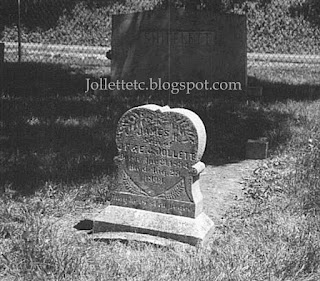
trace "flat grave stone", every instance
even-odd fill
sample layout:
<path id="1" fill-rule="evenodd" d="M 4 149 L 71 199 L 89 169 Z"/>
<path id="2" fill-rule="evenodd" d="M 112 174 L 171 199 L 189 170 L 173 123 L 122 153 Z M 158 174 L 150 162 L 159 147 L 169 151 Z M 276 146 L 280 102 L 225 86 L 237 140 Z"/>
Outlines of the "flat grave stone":
<path id="1" fill-rule="evenodd" d="M 144 234 L 152 235 L 156 244 L 158 237 L 165 238 L 193 245 L 204 244 L 213 228 L 213 221 L 203 213 L 203 199 L 199 184 L 199 176 L 206 166 L 200 161 L 206 145 L 206 133 L 204 125 L 198 115 L 188 109 L 164 107 L 151 104 L 133 108 L 126 112 L 119 120 L 116 135 L 116 142 L 119 154 L 115 159 L 118 166 L 118 186 L 113 192 L 110 204 L 94 221 L 94 232 L 113 232 L 112 238 L 117 231 L 122 238 L 124 232 L 132 232 L 136 233 L 137 240 L 143 240 Z"/>

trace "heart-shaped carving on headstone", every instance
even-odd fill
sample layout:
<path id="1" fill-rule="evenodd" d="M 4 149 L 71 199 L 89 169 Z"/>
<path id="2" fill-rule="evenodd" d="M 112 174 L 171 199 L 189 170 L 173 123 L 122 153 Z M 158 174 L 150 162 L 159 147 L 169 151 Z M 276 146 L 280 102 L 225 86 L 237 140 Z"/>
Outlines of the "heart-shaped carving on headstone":
<path id="1" fill-rule="evenodd" d="M 123 184 L 122 191 L 138 195 L 154 198 L 160 198 L 183 201 L 193 202 L 191 191 L 191 182 L 187 181 L 189 180 L 193 165 L 199 162 L 204 152 L 206 141 L 206 134 L 204 125 L 199 116 L 190 110 L 179 108 L 162 107 L 155 105 L 145 105 L 130 109 L 120 118 L 117 129 L 116 136 L 116 142 L 119 153 L 118 160 L 118 165 Z"/>

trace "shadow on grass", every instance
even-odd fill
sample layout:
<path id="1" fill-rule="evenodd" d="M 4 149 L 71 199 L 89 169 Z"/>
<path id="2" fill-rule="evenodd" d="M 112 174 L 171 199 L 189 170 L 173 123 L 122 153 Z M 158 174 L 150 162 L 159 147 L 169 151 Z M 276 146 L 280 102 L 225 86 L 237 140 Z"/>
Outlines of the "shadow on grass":
<path id="1" fill-rule="evenodd" d="M 293 84 L 289 84 L 284 82 L 272 82 L 264 80 L 257 79 L 253 77 L 249 77 L 248 81 L 250 86 L 258 87 L 262 87 L 263 91 L 263 101 L 268 102 L 278 101 L 282 101 L 288 99 L 300 101 L 309 100 L 314 100 L 320 98 L 320 84 L 315 84 L 311 82 L 297 84 L 297 85 Z M 320 80 L 320 73 L 318 73 L 318 83 Z"/>
<path id="2" fill-rule="evenodd" d="M 1 153 L 0 157 L 2 166 L 0 180 L 2 186 L 7 186 L 25 193 L 31 192 L 46 181 L 52 181 L 74 183 L 89 181 L 94 177 L 109 173 L 113 170 L 113 157 L 115 153 L 114 137 L 115 133 L 115 122 L 126 109 L 119 105 L 106 102 L 109 98 L 103 93 L 92 93 L 84 94 L 85 88 L 85 78 L 96 79 L 86 75 L 78 70 L 57 65 L 45 64 L 25 63 L 20 65 L 16 64 L 5 64 L 5 80 L 4 91 L 1 97 Z"/>
<path id="3" fill-rule="evenodd" d="M 4 91 L 1 97 L 1 116 L 0 155 L 1 167 L 0 183 L 2 187 L 6 186 L 26 194 L 32 192 L 48 180 L 59 183 L 84 183 L 113 172 L 115 168 L 113 159 L 117 152 L 114 141 L 115 137 L 116 124 L 123 113 L 131 107 L 147 103 L 166 104 L 168 98 L 145 96 L 115 99 L 109 96 L 107 92 L 90 92 L 85 95 L 86 83 L 86 78 L 94 80 L 99 78 L 86 75 L 84 71 L 57 65 L 47 64 L 24 63 L 20 65 L 16 64 L 5 64 L 5 80 Z M 170 104 L 171 107 L 180 106 L 193 110 L 199 115 L 205 124 L 208 136 L 207 145 L 203 161 L 208 164 L 223 164 L 244 158 L 246 141 L 250 138 L 269 137 L 271 149 L 276 149 L 287 141 L 290 137 L 290 130 L 287 125 L 287 120 L 293 118 L 288 113 L 264 110 L 264 105 L 249 102 L 238 97 L 228 98 L 203 99 L 191 97 L 187 99 L 182 96 Z M 273 85 L 278 92 L 278 85 Z"/>
<path id="4" fill-rule="evenodd" d="M 207 136 L 207 144 L 203 160 L 206 164 L 221 165 L 232 163 L 245 159 L 246 149 L 246 144 L 248 139 L 257 139 L 263 137 L 267 137 L 269 142 L 270 151 L 274 151 L 285 143 L 291 136 L 290 128 L 287 125 L 286 121 L 292 118 L 289 114 L 282 112 L 264 110 L 267 106 L 259 103 L 236 99 L 232 100 L 219 99 L 209 102 L 206 111 L 202 110 L 193 109 L 201 118 L 206 126 Z"/>

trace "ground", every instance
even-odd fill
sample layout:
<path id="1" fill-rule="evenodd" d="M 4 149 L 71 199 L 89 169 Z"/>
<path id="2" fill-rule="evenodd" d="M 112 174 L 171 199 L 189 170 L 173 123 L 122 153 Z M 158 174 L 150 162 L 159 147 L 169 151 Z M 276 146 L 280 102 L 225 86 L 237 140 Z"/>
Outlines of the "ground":
<path id="1" fill-rule="evenodd" d="M 250 176 L 257 167 L 260 160 L 247 160 L 241 161 L 235 163 L 223 164 L 215 166 L 209 164 L 201 176 L 200 181 L 201 188 L 204 199 L 204 211 L 214 222 L 217 225 L 221 224 L 223 220 L 222 219 L 225 213 L 233 204 L 237 204 L 237 201 L 242 199 L 244 194 L 243 191 L 243 186 L 244 180 Z"/>
<path id="2" fill-rule="evenodd" d="M 225 213 L 233 206 L 243 199 L 244 194 L 243 190 L 245 179 L 250 177 L 250 176 L 257 167 L 261 160 L 245 160 L 232 163 L 225 163 L 221 162 L 216 165 L 207 165 L 200 178 L 200 185 L 204 200 L 204 211 L 213 221 L 217 228 L 223 224 Z M 102 207 L 88 210 L 74 217 L 67 215 L 68 218 L 64 217 L 62 221 L 68 227 L 74 226 L 81 222 L 81 225 L 77 225 L 82 230 L 90 229 L 92 221 L 96 215 L 107 206 L 100 205 Z"/>

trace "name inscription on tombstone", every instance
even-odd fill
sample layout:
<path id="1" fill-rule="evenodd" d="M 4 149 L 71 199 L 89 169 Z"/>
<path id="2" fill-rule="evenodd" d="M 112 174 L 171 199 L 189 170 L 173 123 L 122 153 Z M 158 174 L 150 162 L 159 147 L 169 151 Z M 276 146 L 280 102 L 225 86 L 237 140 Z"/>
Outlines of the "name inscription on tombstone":
<path id="1" fill-rule="evenodd" d="M 200 161 L 204 151 L 206 140 L 205 128 L 199 117 L 194 113 L 186 109 L 172 109 L 155 105 L 146 105 L 131 109 L 122 116 L 118 124 L 116 135 L 116 142 L 119 154 L 116 159 L 117 160 L 119 181 L 117 189 L 112 196 L 111 205 L 114 205 L 194 218 L 202 212 L 202 198 L 198 183 L 199 174 L 205 165 Z"/>
<path id="2" fill-rule="evenodd" d="M 237 82 L 241 84 L 241 90 L 245 90 L 247 82 L 247 68 L 246 17 L 241 15 L 217 14 L 204 11 L 192 11 L 174 9 L 165 11 L 147 11 L 139 13 L 119 15 L 114 15 L 112 19 L 112 51 L 113 55 L 111 80 L 143 81 L 150 90 L 150 78 L 157 82 L 159 78 L 163 81 L 174 82 L 202 82 L 206 79 L 209 83 L 218 82 Z M 194 92 L 199 93 L 204 91 L 195 89 Z M 158 92 L 163 91 L 158 88 Z M 181 93 L 185 94 L 182 89 Z"/>

